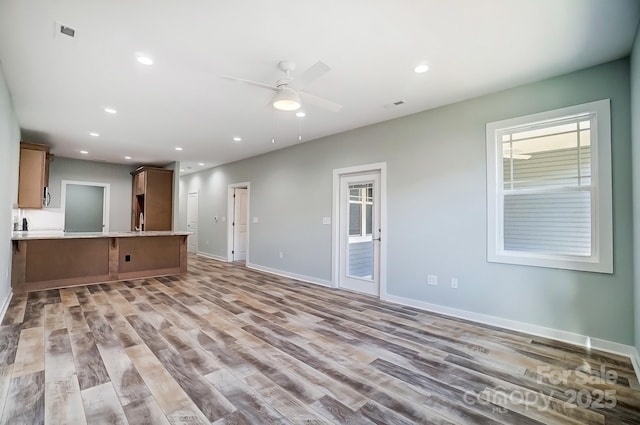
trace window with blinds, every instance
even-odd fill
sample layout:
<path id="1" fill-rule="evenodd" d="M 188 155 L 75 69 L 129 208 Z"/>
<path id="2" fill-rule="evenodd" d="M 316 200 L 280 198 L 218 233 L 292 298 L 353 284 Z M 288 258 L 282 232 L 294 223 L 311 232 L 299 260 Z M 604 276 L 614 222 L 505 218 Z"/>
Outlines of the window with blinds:
<path id="1" fill-rule="evenodd" d="M 502 181 L 504 249 L 509 250 L 585 256 L 590 256 L 592 251 L 592 231 L 591 210 L 592 206 L 591 163 L 591 126 L 594 115 L 543 124 L 535 127 L 506 130 L 500 133 L 503 166 Z"/>
<path id="2" fill-rule="evenodd" d="M 606 100 L 499 122 L 487 124 L 488 180 L 488 261 L 604 272 L 612 273 L 612 227 L 609 102 Z"/>

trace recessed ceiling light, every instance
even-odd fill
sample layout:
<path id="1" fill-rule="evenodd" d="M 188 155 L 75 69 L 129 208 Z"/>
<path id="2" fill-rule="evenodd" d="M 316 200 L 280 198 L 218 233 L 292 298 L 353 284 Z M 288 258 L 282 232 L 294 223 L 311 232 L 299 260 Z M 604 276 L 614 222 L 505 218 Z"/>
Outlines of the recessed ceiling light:
<path id="1" fill-rule="evenodd" d="M 133 158 L 130 156 L 125 156 L 124 159 L 129 160 Z"/>
<path id="2" fill-rule="evenodd" d="M 298 111 L 297 113 L 296 111 L 296 116 L 300 118 L 302 118 L 306 116 L 306 113 L 303 111 Z"/>
<path id="3" fill-rule="evenodd" d="M 199 166 L 203 166 L 206 164 L 202 163 L 198 163 Z"/>
<path id="4" fill-rule="evenodd" d="M 238 142 L 242 141 L 242 138 L 240 137 L 233 137 L 233 141 Z"/>
<path id="5" fill-rule="evenodd" d="M 99 137 L 99 133 L 94 132 L 90 132 L 89 135 L 93 137 Z"/>
<path id="6" fill-rule="evenodd" d="M 142 55 L 138 55 L 137 58 L 136 58 L 139 63 L 145 65 L 151 65 L 153 64 L 153 60 L 150 57 Z"/>
<path id="7" fill-rule="evenodd" d="M 86 154 L 84 155 L 88 154 L 88 151 L 84 150 L 83 150 L 80 151 L 81 154 Z"/>
<path id="8" fill-rule="evenodd" d="M 181 151 L 184 149 L 181 147 L 175 147 L 175 150 L 177 151 Z"/>
<path id="9" fill-rule="evenodd" d="M 184 169 L 180 169 L 180 172 L 184 172 L 185 170 Z"/>
<path id="10" fill-rule="evenodd" d="M 112 114 L 116 114 L 117 112 L 118 111 L 114 109 L 109 107 L 107 107 L 103 110 L 107 113 Z"/>
<path id="11" fill-rule="evenodd" d="M 414 68 L 414 72 L 419 73 L 424 73 L 428 71 L 429 70 L 429 66 L 424 62 L 423 62 L 419 64 Z"/>

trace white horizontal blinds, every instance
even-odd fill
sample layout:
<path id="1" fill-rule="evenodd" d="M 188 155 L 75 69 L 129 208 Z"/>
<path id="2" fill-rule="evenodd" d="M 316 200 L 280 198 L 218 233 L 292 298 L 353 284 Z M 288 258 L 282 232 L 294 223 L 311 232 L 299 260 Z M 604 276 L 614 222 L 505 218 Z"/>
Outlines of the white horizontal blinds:
<path id="1" fill-rule="evenodd" d="M 503 227 L 503 250 L 579 256 L 590 256 L 592 252 L 592 210 L 593 188 L 591 184 L 591 132 L 593 115 L 586 115 L 523 128 L 509 129 L 500 133 L 503 165 L 502 173 Z"/>
<path id="2" fill-rule="evenodd" d="M 591 191 L 566 192 L 557 192 L 530 194 L 514 194 L 506 195 L 504 199 L 504 249 L 506 250 L 587 256 L 591 255 Z"/>

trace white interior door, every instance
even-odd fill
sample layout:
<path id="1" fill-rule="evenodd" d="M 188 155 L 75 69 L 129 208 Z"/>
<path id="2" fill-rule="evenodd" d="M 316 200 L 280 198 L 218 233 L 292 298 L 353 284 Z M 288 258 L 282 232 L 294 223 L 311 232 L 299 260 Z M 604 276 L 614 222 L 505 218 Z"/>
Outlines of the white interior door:
<path id="1" fill-rule="evenodd" d="M 187 215 L 187 227 L 189 232 L 193 232 L 188 236 L 188 252 L 198 252 L 198 192 L 193 192 L 188 194 Z"/>
<path id="2" fill-rule="evenodd" d="M 380 295 L 380 257 L 381 231 L 380 172 L 368 172 L 359 174 L 345 175 L 340 176 L 339 233 L 339 287 L 371 295 Z"/>
<path id="3" fill-rule="evenodd" d="M 233 261 L 242 261 L 246 260 L 247 248 L 247 230 L 248 226 L 247 219 L 247 188 L 234 188 L 234 207 L 233 230 Z"/>

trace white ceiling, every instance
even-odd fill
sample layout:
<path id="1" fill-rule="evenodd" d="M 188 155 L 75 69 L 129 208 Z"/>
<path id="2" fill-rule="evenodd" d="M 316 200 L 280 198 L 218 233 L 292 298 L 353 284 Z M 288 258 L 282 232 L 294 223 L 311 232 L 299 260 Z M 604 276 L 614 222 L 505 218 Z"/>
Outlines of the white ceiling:
<path id="1" fill-rule="evenodd" d="M 333 0 L 316 1 L 290 0 L 120 0 L 0 0 L 0 58 L 25 140 L 49 143 L 57 156 L 135 164 L 180 161 L 187 173 L 297 144 L 299 135 L 306 141 L 624 57 L 629 53 L 640 16 L 640 3 L 636 0 Z M 293 113 L 275 112 L 269 105 L 272 92 L 218 78 L 224 74 L 272 84 L 282 76 L 276 65 L 284 58 L 298 63 L 298 74 L 320 60 L 333 69 L 305 89 L 344 106 L 337 114 L 303 104 L 307 117 L 297 119 Z M 55 21 L 76 29 L 76 37 L 56 36 Z M 138 52 L 147 54 L 156 62 L 151 66 L 140 65 L 135 59 Z M 423 75 L 412 72 L 420 61 L 427 61 L 431 69 Z M 406 103 L 400 107 L 384 108 L 399 99 Z M 116 116 L 104 113 L 107 105 L 118 110 Z M 233 142 L 233 136 L 242 136 L 242 142 Z"/>

